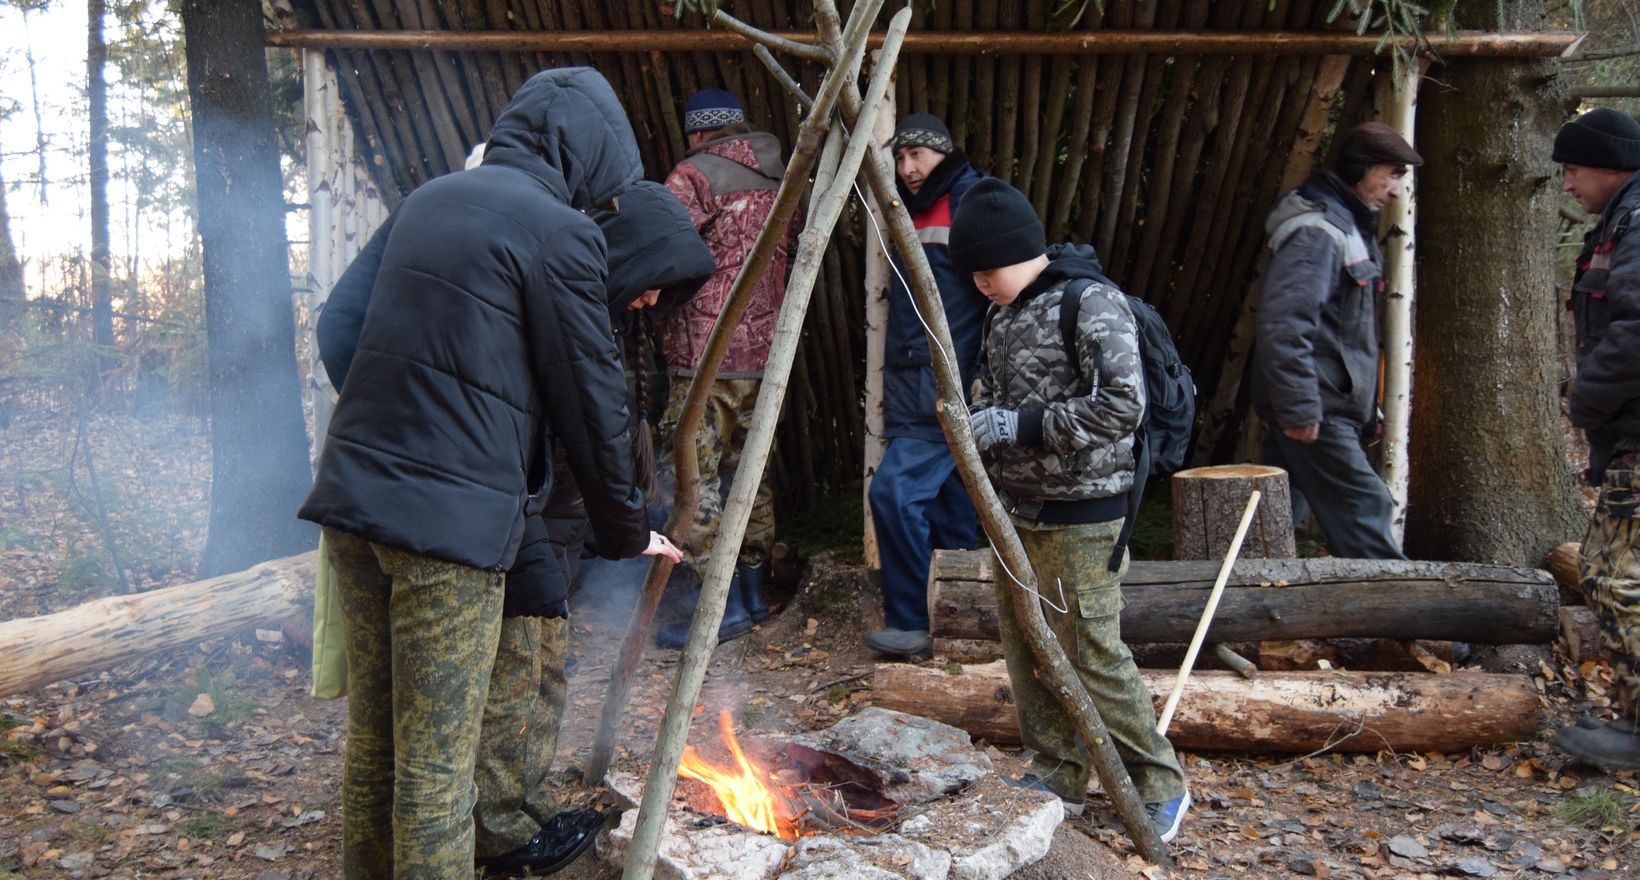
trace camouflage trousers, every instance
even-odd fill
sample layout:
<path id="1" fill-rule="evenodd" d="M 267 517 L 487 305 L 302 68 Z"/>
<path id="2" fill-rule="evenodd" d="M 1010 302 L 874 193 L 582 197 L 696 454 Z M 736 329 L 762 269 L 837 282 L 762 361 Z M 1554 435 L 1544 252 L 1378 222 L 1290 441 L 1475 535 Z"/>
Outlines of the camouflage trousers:
<path id="1" fill-rule="evenodd" d="M 568 649 L 568 620 L 564 618 L 512 617 L 503 619 L 499 643 L 484 709 L 475 775 L 477 801 L 473 814 L 476 836 L 476 853 L 481 857 L 500 856 L 528 843 L 559 810 L 554 797 L 539 788 L 553 759 L 566 698 L 565 662 Z"/>
<path id="2" fill-rule="evenodd" d="M 1640 722 L 1640 470 L 1633 454 L 1613 463 L 1605 473 L 1596 508 L 1580 552 L 1579 571 L 1581 587 L 1600 622 L 1602 647 L 1613 661 L 1615 697 L 1626 718 Z"/>
<path id="3" fill-rule="evenodd" d="M 698 567 L 712 556 L 725 499 L 721 475 L 736 469 L 745 443 L 761 381 L 757 379 L 721 379 L 713 382 L 709 392 L 696 442 L 699 465 L 699 506 L 686 542 L 686 561 Z M 775 532 L 773 493 L 765 473 L 759 483 L 738 557 L 741 564 L 756 565 L 766 560 Z M 689 382 L 675 376 L 670 388 L 668 406 L 660 428 L 662 451 L 658 458 L 669 464 L 677 426 L 687 394 Z"/>
<path id="4" fill-rule="evenodd" d="M 474 868 L 473 777 L 482 711 L 501 624 L 503 575 L 369 543 L 343 531 L 324 529 L 342 609 L 344 638 L 349 661 L 349 713 L 342 793 L 343 875 L 350 880 L 470 880 Z"/>
<path id="5" fill-rule="evenodd" d="M 1105 723 L 1125 767 L 1145 804 L 1167 801 L 1184 793 L 1184 775 L 1170 742 L 1155 731 L 1156 717 L 1151 698 L 1129 650 L 1120 638 L 1119 614 L 1125 603 L 1120 586 L 1128 562 L 1115 574 L 1106 569 L 1110 553 L 1120 531 L 1122 520 L 1090 524 L 1048 525 L 1014 516 L 1013 520 L 1038 581 L 1043 613 Z M 1038 663 L 1012 610 L 1012 594 L 1020 588 L 998 564 L 995 573 L 1001 639 L 1024 745 L 1036 752 L 1030 771 L 1060 795 L 1075 801 L 1085 798 L 1092 771 L 1092 758 L 1079 736 L 1074 721 L 1036 674 Z"/>

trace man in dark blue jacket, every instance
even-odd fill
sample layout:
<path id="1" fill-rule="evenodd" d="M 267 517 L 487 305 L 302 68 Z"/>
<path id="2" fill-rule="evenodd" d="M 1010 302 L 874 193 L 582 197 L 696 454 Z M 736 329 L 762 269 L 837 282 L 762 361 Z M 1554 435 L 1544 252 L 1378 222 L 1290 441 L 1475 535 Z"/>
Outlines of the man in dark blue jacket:
<path id="1" fill-rule="evenodd" d="M 1597 220 L 1585 236 L 1569 304 L 1574 314 L 1577 373 L 1568 397 L 1570 421 L 1585 432 L 1589 447 L 1589 482 L 1599 490 L 1597 504 L 1579 554 L 1579 583 L 1601 622 L 1601 645 L 1613 662 L 1612 692 L 1621 716 L 1613 722 L 1587 716 L 1556 734 L 1555 743 L 1569 754 L 1612 770 L 1640 770 L 1640 227 L 1640 122 L 1610 108 L 1598 108 L 1561 127 L 1554 144 L 1553 159 L 1564 167 L 1563 189 Z"/>
<path id="2" fill-rule="evenodd" d="M 501 630 L 504 574 L 519 550 L 532 497 L 550 492 L 549 451 L 557 441 L 582 481 L 584 502 L 602 553 L 612 558 L 677 551 L 648 531 L 645 504 L 634 480 L 623 374 L 611 333 L 605 297 L 606 255 L 603 235 L 583 211 L 605 205 L 642 175 L 636 144 L 623 110 L 608 83 L 589 67 L 545 71 L 528 80 L 496 121 L 481 168 L 432 180 L 405 199 L 368 271 L 371 291 L 311 492 L 299 515 L 323 526 L 341 605 L 349 671 L 348 747 L 343 778 L 343 875 L 348 878 L 470 878 L 474 867 L 473 774 L 483 701 Z"/>
<path id="3" fill-rule="evenodd" d="M 1334 169 L 1322 170 L 1280 199 L 1265 222 L 1269 238 L 1258 316 L 1257 344 L 1251 366 L 1254 411 L 1268 424 L 1264 461 L 1288 469 L 1296 502 L 1306 502 L 1321 526 L 1331 555 L 1348 558 L 1405 559 L 1391 526 L 1392 502 L 1386 486 L 1367 461 L 1361 440 L 1376 427 L 1379 350 L 1376 304 L 1382 289 L 1382 260 L 1377 243 L 1378 216 L 1387 201 L 1400 195 L 1404 176 L 1423 159 L 1392 127 L 1371 121 L 1350 131 Z"/>
<path id="4" fill-rule="evenodd" d="M 922 655 L 931 649 L 926 587 L 933 549 L 973 548 L 977 529 L 976 514 L 956 469 L 935 412 L 936 389 L 924 323 L 906 285 L 903 258 L 895 256 L 886 336 L 883 383 L 884 436 L 890 444 L 870 483 L 869 498 L 882 568 L 886 628 L 868 635 L 867 644 L 881 653 L 900 656 Z M 891 145 L 896 163 L 899 194 L 909 212 L 938 287 L 956 351 L 938 355 L 955 359 L 965 396 L 978 370 L 981 334 L 987 303 L 969 276 L 956 270 L 947 254 L 951 220 L 965 192 L 982 177 L 955 146 L 945 123 L 928 113 L 908 115 L 898 125 Z"/>

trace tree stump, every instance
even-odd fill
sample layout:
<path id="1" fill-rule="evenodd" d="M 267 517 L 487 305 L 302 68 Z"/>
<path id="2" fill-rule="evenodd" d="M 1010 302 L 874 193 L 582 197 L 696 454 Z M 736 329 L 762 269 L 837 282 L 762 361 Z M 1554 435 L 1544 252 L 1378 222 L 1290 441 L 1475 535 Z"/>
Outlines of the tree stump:
<path id="1" fill-rule="evenodd" d="M 1569 658 L 1575 663 L 1600 657 L 1602 653 L 1600 637 L 1600 623 L 1594 610 L 1585 606 L 1568 606 L 1560 608 L 1558 613 L 1562 640 Z"/>
<path id="2" fill-rule="evenodd" d="M 1227 552 L 1250 493 L 1257 488 L 1262 496 L 1240 553 L 1242 558 L 1292 558 L 1297 556 L 1287 475 L 1283 469 L 1263 465 L 1237 464 L 1188 469 L 1174 474 L 1172 480 L 1172 506 L 1175 559 L 1221 559 Z"/>
<path id="3" fill-rule="evenodd" d="M 1581 549 L 1581 542 L 1566 542 L 1549 551 L 1545 560 L 1545 567 L 1554 577 L 1559 588 L 1562 605 L 1586 605 L 1586 599 L 1582 589 L 1579 571 L 1579 557 Z"/>

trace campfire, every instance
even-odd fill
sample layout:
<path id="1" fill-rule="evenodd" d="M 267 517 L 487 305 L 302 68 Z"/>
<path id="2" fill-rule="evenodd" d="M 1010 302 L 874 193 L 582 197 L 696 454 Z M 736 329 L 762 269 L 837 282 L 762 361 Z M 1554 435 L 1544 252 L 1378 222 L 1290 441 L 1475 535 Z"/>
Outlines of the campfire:
<path id="1" fill-rule="evenodd" d="M 741 743 L 729 712 L 719 714 L 721 735 L 683 754 L 675 797 L 665 815 L 655 876 L 661 880 L 809 880 L 819 877 L 892 877 L 916 880 L 977 880 L 1004 877 L 1045 854 L 1064 813 L 1056 796 L 1007 786 L 995 774 L 989 757 L 963 731 L 928 719 L 874 707 L 862 710 L 827 729 Z M 642 797 L 641 778 L 616 771 L 609 778 L 612 794 L 627 806 L 618 823 L 598 839 L 599 854 L 611 865 L 622 866 L 632 844 Z"/>
<path id="2" fill-rule="evenodd" d="M 802 836 L 832 832 L 874 834 L 892 825 L 898 813 L 898 803 L 882 794 L 875 775 L 842 757 L 788 741 L 766 766 L 746 754 L 734 731 L 732 714 L 725 708 L 719 716 L 722 739 L 733 765 L 716 764 L 687 746 L 680 762 L 679 777 L 702 782 L 716 799 L 721 815 L 736 824 L 792 842 Z"/>

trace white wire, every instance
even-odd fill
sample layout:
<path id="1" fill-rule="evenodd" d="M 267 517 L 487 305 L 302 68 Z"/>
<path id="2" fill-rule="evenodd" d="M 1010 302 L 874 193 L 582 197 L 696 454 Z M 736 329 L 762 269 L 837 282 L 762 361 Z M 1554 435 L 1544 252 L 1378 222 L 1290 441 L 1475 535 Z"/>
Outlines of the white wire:
<path id="1" fill-rule="evenodd" d="M 1032 589 L 1013 574 L 994 545 L 992 545 L 993 553 L 1005 573 L 1020 589 L 1035 596 L 1058 613 L 1065 614 L 1069 612 L 1068 603 L 1064 593 L 1062 579 L 1056 577 L 1057 586 L 1060 604 L 1056 604 L 1044 594 Z"/>
<path id="2" fill-rule="evenodd" d="M 900 281 L 906 292 L 914 312 L 927 334 L 928 338 L 939 352 L 945 363 L 954 369 L 958 369 L 954 362 L 954 358 L 943 347 L 918 307 L 916 297 L 911 295 L 911 285 L 894 263 L 884 235 L 873 212 L 868 209 L 866 214 L 891 270 Z M 857 180 L 853 184 L 853 188 L 863 204 L 868 204 Z"/>

